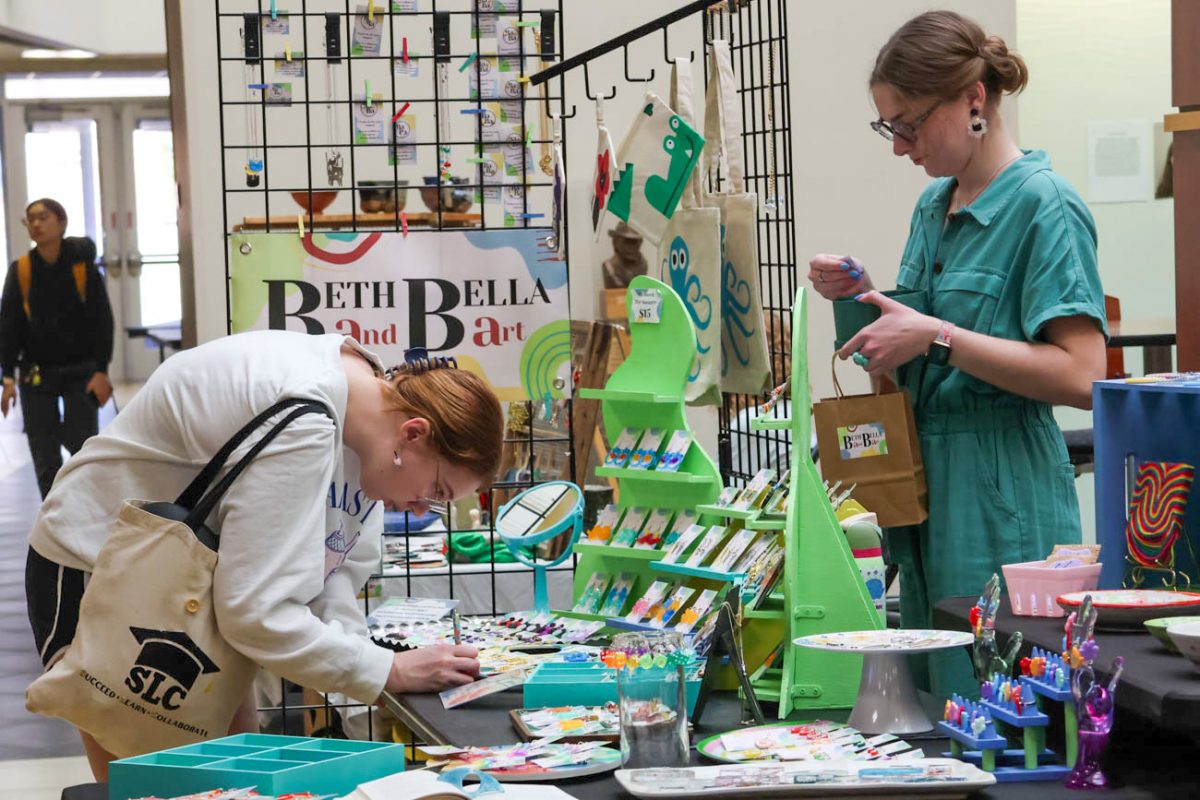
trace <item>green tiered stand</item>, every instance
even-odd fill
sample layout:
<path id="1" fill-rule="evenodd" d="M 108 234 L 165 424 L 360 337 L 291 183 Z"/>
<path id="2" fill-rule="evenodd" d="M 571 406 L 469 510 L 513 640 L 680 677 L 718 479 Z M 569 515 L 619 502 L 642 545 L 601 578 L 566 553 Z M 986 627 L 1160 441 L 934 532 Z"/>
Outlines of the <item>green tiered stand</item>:
<path id="1" fill-rule="evenodd" d="M 690 430 L 685 413 L 684 391 L 696 348 L 695 331 L 683 302 L 668 285 L 644 275 L 632 280 L 626 301 L 632 345 L 630 355 L 611 375 L 604 389 L 580 389 L 580 398 L 602 400 L 602 413 L 608 435 L 614 439 L 625 427 L 662 429 L 666 431 Z M 715 501 L 723 485 L 716 464 L 698 443 L 692 443 L 677 472 L 662 472 L 598 466 L 596 476 L 618 479 L 620 507 L 667 508 L 673 510 L 698 509 L 701 523 L 717 524 L 721 522 L 703 513 L 703 507 Z M 666 552 L 661 547 L 653 550 L 580 541 L 574 548 L 580 558 L 575 572 L 574 597 L 578 601 L 593 573 L 632 573 L 638 577 L 630 592 L 631 601 L 642 596 L 655 579 L 685 579 L 692 587 L 722 590 L 743 576 L 681 565 L 658 564 Z M 779 643 L 783 630 L 778 621 L 765 619 L 747 627 L 743 635 L 746 665 L 751 668 L 763 663 Z M 640 321 L 635 314 L 633 295 L 638 290 L 656 290 L 661 298 L 660 320 L 656 323 Z M 574 618 L 610 621 L 609 617 L 568 611 L 555 613 Z M 737 685 L 733 676 L 725 676 L 720 685 L 730 688 Z"/>
<path id="2" fill-rule="evenodd" d="M 792 312 L 791 419 L 760 416 L 751 421 L 752 430 L 791 430 L 792 449 L 790 482 L 786 520 L 782 525 L 785 543 L 783 590 L 770 596 L 764 608 L 747 611 L 748 622 L 763 618 L 782 620 L 785 645 L 783 663 L 760 669 L 753 677 L 758 699 L 777 702 L 780 720 L 796 709 L 848 708 L 853 706 L 859 689 L 862 660 L 854 655 L 795 647 L 790 644 L 796 638 L 822 633 L 879 629 L 883 626 L 811 457 L 811 401 L 807 365 L 807 317 L 806 290 L 798 289 Z M 747 523 L 752 527 L 764 527 L 771 523 L 761 518 Z"/>

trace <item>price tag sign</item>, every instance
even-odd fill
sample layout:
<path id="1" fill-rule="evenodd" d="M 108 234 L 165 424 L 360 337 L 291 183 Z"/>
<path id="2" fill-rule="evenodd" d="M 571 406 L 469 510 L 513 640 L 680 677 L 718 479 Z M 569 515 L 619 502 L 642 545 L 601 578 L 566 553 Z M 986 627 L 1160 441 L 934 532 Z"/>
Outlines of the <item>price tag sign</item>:
<path id="1" fill-rule="evenodd" d="M 659 324 L 661 320 L 662 299 L 661 292 L 656 289 L 633 289 L 632 323 Z"/>

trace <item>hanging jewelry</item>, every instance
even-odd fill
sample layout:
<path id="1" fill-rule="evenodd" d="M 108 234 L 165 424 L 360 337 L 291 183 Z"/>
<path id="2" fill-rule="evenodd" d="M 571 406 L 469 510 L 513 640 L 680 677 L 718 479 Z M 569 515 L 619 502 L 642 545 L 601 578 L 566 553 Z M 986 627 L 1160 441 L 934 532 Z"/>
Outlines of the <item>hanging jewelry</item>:
<path id="1" fill-rule="evenodd" d="M 402 458 L 398 451 L 399 450 L 394 450 L 394 464 L 397 468 L 402 466 Z"/>
<path id="2" fill-rule="evenodd" d="M 971 118 L 968 128 L 970 135 L 976 138 L 980 138 L 988 132 L 988 126 L 987 119 L 981 116 L 978 108 L 972 108 L 970 112 Z"/>

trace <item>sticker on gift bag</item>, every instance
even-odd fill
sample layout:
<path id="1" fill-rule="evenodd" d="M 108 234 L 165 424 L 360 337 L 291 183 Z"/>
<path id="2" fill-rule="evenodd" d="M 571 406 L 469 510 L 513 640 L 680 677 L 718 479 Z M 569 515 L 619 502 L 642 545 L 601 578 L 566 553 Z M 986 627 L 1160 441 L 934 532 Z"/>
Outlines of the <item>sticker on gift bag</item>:
<path id="1" fill-rule="evenodd" d="M 688 179 L 704 145 L 704 138 L 690 125 L 653 93 L 647 93 L 641 113 L 637 115 L 633 126 L 622 142 L 616 159 L 620 167 L 608 205 L 608 210 L 644 235 L 653 244 L 660 244 L 667 225 L 678 205 Z"/>
<path id="2" fill-rule="evenodd" d="M 837 431 L 841 459 L 854 459 L 884 455 L 888 452 L 885 430 L 882 423 L 865 423 L 857 425 L 838 427 Z"/>

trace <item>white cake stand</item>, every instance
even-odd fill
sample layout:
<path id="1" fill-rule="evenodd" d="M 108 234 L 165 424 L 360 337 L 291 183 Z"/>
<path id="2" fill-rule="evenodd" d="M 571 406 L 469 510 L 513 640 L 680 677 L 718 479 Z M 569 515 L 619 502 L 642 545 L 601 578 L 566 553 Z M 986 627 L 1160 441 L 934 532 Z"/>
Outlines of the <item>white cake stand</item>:
<path id="1" fill-rule="evenodd" d="M 898 735 L 923 732 L 933 729 L 933 723 L 920 706 L 907 661 L 907 655 L 964 646 L 972 643 L 973 637 L 969 632 L 929 630 L 883 629 L 876 630 L 818 634 L 794 639 L 795 646 L 863 655 L 863 664 L 859 693 L 848 721 L 850 726 L 869 734 L 889 733 Z"/>

